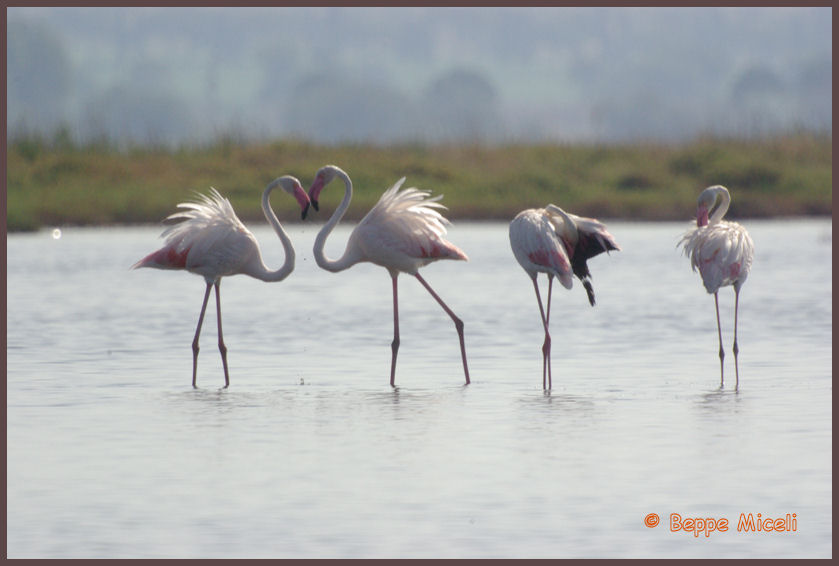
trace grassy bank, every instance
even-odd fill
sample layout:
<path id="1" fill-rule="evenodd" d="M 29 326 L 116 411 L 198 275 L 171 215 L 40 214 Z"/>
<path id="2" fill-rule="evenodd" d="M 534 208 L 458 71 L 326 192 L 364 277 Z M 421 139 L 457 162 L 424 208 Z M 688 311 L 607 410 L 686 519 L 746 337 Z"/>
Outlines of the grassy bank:
<path id="1" fill-rule="evenodd" d="M 374 204 L 381 192 L 402 176 L 407 176 L 407 185 L 442 193 L 451 219 L 511 219 L 520 209 L 554 203 L 577 214 L 612 219 L 687 219 L 694 213 L 695 199 L 702 188 L 716 183 L 727 185 L 734 195 L 729 217 L 761 217 L 832 214 L 832 138 L 828 135 L 800 134 L 757 140 L 700 139 L 684 144 L 536 145 L 485 146 L 473 145 L 441 146 L 407 145 L 389 146 L 357 145 L 319 146 L 293 141 L 253 144 L 224 141 L 205 147 L 174 150 L 146 148 L 120 151 L 106 145 L 78 146 L 59 140 L 26 139 L 10 142 L 7 155 L 7 230 L 30 230 L 45 226 L 156 223 L 174 210 L 175 205 L 213 186 L 229 197 L 243 221 L 261 221 L 260 196 L 265 184 L 282 173 L 296 175 L 307 189 L 317 168 L 326 163 L 338 164 L 352 176 L 356 193 L 347 218 L 358 218 Z M 279 193 L 271 201 L 282 221 L 297 219 L 294 201 Z M 340 201 L 342 190 L 339 182 L 322 196 L 324 219 Z"/>

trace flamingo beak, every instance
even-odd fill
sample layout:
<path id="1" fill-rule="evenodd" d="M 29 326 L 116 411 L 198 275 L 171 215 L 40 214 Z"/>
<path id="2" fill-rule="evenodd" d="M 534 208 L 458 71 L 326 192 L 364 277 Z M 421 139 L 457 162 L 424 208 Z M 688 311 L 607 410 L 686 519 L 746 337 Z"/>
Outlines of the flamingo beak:
<path id="1" fill-rule="evenodd" d="M 301 186 L 297 185 L 294 189 L 293 194 L 300 206 L 302 211 L 301 215 L 301 219 L 304 220 L 306 219 L 307 213 L 310 206 L 310 200 L 308 195 Z"/>
<path id="2" fill-rule="evenodd" d="M 310 188 L 308 192 L 308 195 L 312 205 L 317 212 L 319 208 L 318 198 L 320 193 L 325 186 L 326 182 L 322 174 L 318 174 Z"/>

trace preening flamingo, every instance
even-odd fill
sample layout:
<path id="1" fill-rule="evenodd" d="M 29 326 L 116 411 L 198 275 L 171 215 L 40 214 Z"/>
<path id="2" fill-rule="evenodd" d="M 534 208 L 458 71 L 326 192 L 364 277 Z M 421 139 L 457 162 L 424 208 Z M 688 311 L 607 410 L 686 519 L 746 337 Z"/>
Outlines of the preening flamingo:
<path id="1" fill-rule="evenodd" d="M 580 279 L 586 291 L 590 304 L 595 305 L 594 291 L 590 281 L 591 275 L 587 265 L 587 260 L 605 251 L 621 249 L 602 223 L 594 219 L 581 217 L 567 213 L 552 203 L 543 208 L 527 209 L 519 213 L 510 223 L 509 234 L 512 249 L 517 260 L 532 280 L 538 303 L 545 333 L 543 348 L 543 388 L 551 390 L 551 339 L 549 329 L 551 296 L 553 277 L 557 277 L 565 288 L 572 288 L 572 274 Z M 541 272 L 546 274 L 549 282 L 547 308 L 543 307 L 536 275 Z"/>
<path id="2" fill-rule="evenodd" d="M 719 313 L 718 292 L 721 286 L 733 285 L 735 295 L 734 339 L 733 350 L 735 361 L 736 382 L 735 390 L 739 388 L 739 380 L 737 326 L 740 289 L 748 277 L 754 254 L 754 244 L 746 229 L 738 223 L 722 220 L 729 207 L 731 200 L 730 193 L 724 186 L 715 185 L 705 189 L 698 197 L 696 226 L 688 230 L 683 236 L 679 244 L 684 246 L 683 252 L 690 258 L 693 271 L 699 270 L 704 285 L 708 293 L 714 293 L 719 342 L 719 353 L 721 373 L 721 388 L 724 382 L 723 365 L 725 353 L 723 348 Z"/>
<path id="3" fill-rule="evenodd" d="M 200 334 L 211 288 L 215 287 L 218 330 L 218 344 L 225 373 L 225 388 L 229 386 L 227 349 L 223 341 L 219 291 L 220 281 L 223 276 L 243 274 L 268 282 L 283 280 L 294 270 L 295 253 L 290 240 L 269 204 L 269 194 L 278 186 L 296 198 L 302 210 L 302 219 L 306 216 L 311 201 L 298 180 L 291 176 L 282 176 L 267 185 L 262 196 L 262 208 L 265 216 L 279 237 L 285 252 L 285 261 L 277 271 L 270 271 L 263 262 L 257 240 L 236 215 L 231 203 L 212 187 L 209 196 L 199 195 L 198 201 L 177 204 L 178 208 L 185 209 L 169 216 L 166 221 L 181 221 L 165 229 L 161 236 L 167 238 L 164 246 L 134 264 L 131 268 L 150 267 L 164 269 L 183 269 L 204 277 L 206 288 L 193 342 L 193 364 L 192 385 L 196 388 L 197 362 Z"/>
<path id="4" fill-rule="evenodd" d="M 348 209 L 353 191 L 351 179 L 346 172 L 334 165 L 326 165 L 318 171 L 308 193 L 313 206 L 317 211 L 321 191 L 337 176 L 345 183 L 345 192 L 343 200 L 316 237 L 313 250 L 316 263 L 322 268 L 331 272 L 342 271 L 357 263 L 366 261 L 385 267 L 392 279 L 394 326 L 390 383 L 394 387 L 397 354 L 400 343 L 398 309 L 397 278 L 400 272 L 412 275 L 424 286 L 454 322 L 458 334 L 466 383 L 470 383 L 465 347 L 463 323 L 438 295 L 418 272 L 420 267 L 441 259 L 468 260 L 466 254 L 453 244 L 444 239 L 449 221 L 435 209 L 446 208 L 437 202 L 441 195 L 429 199 L 430 192 L 411 188 L 399 189 L 405 180 L 404 176 L 382 195 L 377 203 L 358 224 L 351 233 L 343 256 L 336 260 L 326 258 L 324 251 L 326 239 Z"/>

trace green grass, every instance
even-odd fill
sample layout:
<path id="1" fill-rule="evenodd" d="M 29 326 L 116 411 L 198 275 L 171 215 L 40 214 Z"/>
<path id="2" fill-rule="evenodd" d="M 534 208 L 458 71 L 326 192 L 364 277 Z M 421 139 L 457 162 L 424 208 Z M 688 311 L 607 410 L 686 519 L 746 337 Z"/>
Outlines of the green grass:
<path id="1" fill-rule="evenodd" d="M 261 220 L 260 195 L 267 182 L 283 174 L 296 175 L 307 189 L 317 168 L 329 162 L 340 166 L 351 175 L 356 193 L 347 218 L 358 220 L 399 177 L 407 176 L 406 184 L 443 194 L 449 219 L 509 219 L 522 209 L 554 203 L 576 214 L 611 219 L 670 220 L 691 218 L 699 191 L 711 184 L 725 184 L 734 195 L 729 217 L 770 217 L 832 214 L 832 139 L 830 135 L 793 134 L 757 140 L 703 138 L 680 144 L 543 144 L 502 146 L 405 144 L 386 147 L 362 144 L 319 146 L 291 140 L 250 144 L 224 139 L 205 147 L 175 149 L 145 148 L 118 150 L 106 143 L 75 146 L 62 136 L 50 141 L 33 138 L 10 141 L 7 157 L 7 230 L 31 230 L 46 226 L 156 223 L 175 210 L 175 205 L 213 186 L 229 198 L 245 222 Z M 288 222 L 299 218 L 294 200 L 277 196 L 271 202 L 281 219 Z M 343 188 L 336 184 L 320 197 L 326 212 L 331 212 L 340 200 Z"/>

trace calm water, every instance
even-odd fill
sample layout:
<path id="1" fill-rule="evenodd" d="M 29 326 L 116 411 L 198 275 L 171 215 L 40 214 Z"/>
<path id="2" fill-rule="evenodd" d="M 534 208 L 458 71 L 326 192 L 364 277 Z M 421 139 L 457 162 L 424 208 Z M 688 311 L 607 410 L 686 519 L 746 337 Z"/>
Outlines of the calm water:
<path id="1" fill-rule="evenodd" d="M 64 230 L 59 240 L 49 231 L 8 237 L 7 534 L 8 557 L 831 557 L 832 553 L 832 225 L 830 221 L 746 222 L 757 248 L 753 271 L 740 296 L 740 392 L 733 392 L 733 357 L 725 359 L 730 382 L 720 390 L 714 302 L 675 245 L 687 223 L 609 223 L 610 229 L 625 250 L 590 261 L 598 304 L 591 309 L 581 286 L 555 289 L 552 315 L 554 391 L 541 391 L 541 327 L 532 287 L 510 251 L 506 223 L 455 224 L 448 236 L 470 255 L 470 262 L 440 262 L 424 269 L 425 278 L 463 319 L 473 384 L 465 388 L 454 326 L 420 285 L 410 277 L 400 277 L 401 339 L 396 391 L 388 386 L 392 324 L 390 281 L 383 269 L 362 264 L 338 275 L 320 271 L 312 260 L 311 245 L 322 220 L 289 229 L 298 253 L 297 269 L 285 282 L 268 284 L 238 275 L 222 283 L 222 303 L 232 382 L 225 391 L 212 310 L 207 315 L 199 360 L 198 391 L 191 388 L 191 342 L 205 285 L 193 274 L 127 268 L 160 244 L 158 228 Z M 670 514 L 730 520 L 729 531 L 697 536 L 669 529 Z M 796 531 L 738 533 L 740 513 L 782 518 L 794 513 Z M 279 266 L 283 254 L 274 234 L 264 226 L 255 226 L 268 265 Z M 726 347 L 730 351 L 734 293 L 728 289 L 720 295 Z M 339 255 L 348 232 L 338 230 L 326 252 Z M 650 512 L 662 517 L 656 529 L 644 526 Z"/>

